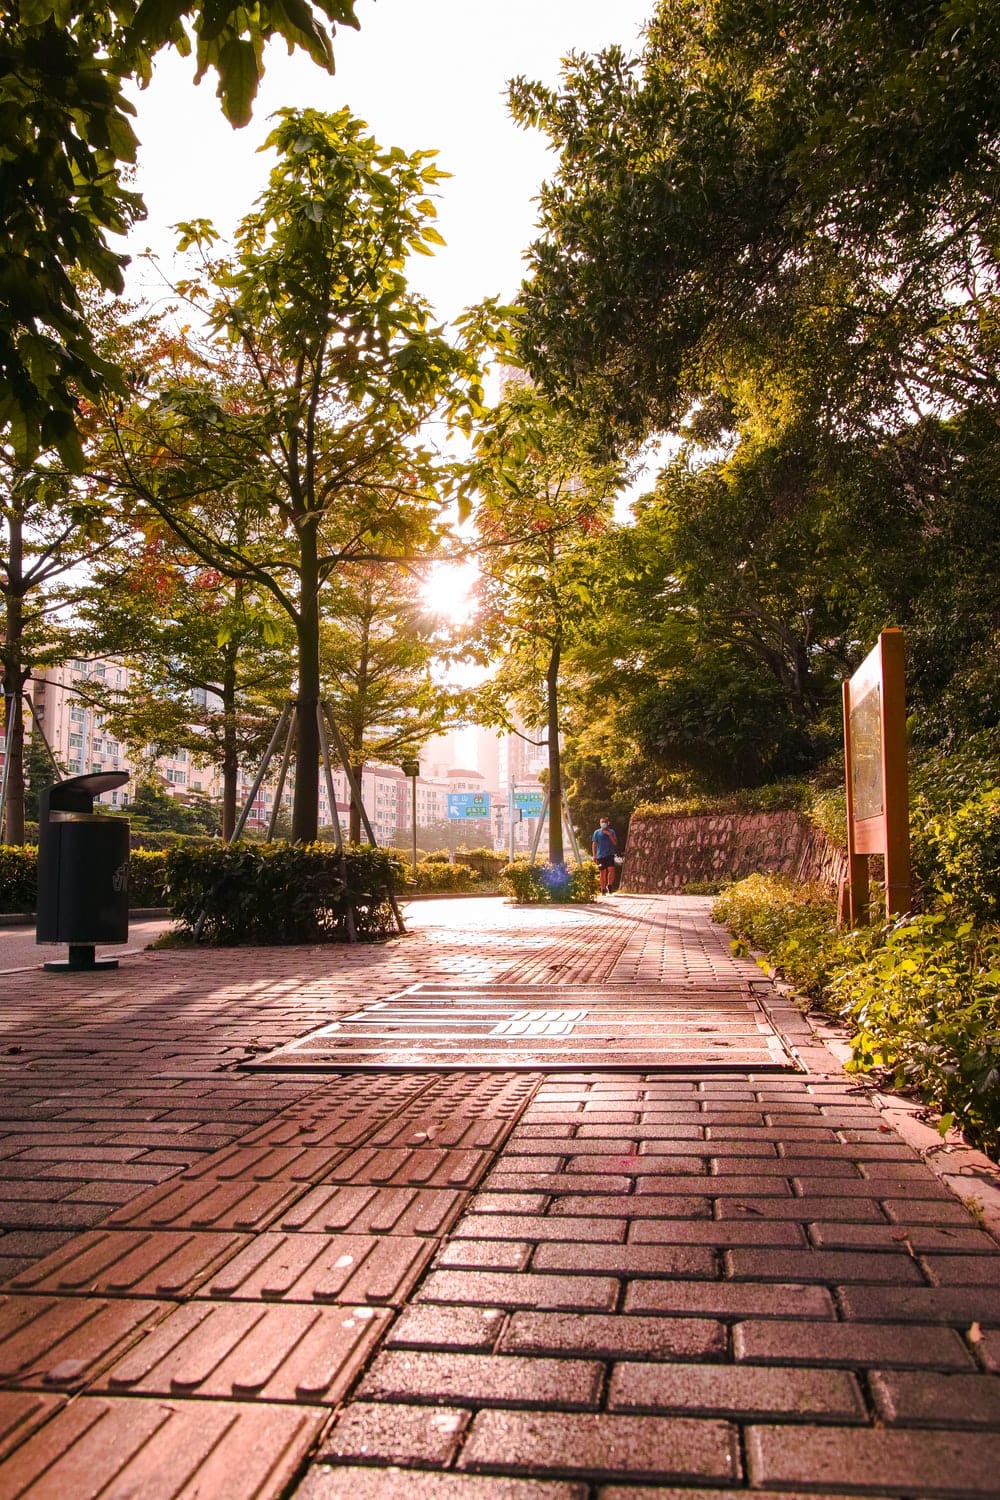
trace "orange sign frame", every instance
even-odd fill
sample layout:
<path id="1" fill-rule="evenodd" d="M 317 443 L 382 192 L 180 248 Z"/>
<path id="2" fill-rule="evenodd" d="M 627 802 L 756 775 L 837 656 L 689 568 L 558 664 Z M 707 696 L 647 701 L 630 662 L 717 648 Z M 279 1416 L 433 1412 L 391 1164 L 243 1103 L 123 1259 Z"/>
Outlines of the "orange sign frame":
<path id="1" fill-rule="evenodd" d="M 866 918 L 869 905 L 869 855 L 884 855 L 887 917 L 910 911 L 912 898 L 909 840 L 909 807 L 906 734 L 904 634 L 897 628 L 882 631 L 877 644 L 854 675 L 843 684 L 845 763 L 847 803 L 848 853 L 847 921 L 855 926 Z"/>

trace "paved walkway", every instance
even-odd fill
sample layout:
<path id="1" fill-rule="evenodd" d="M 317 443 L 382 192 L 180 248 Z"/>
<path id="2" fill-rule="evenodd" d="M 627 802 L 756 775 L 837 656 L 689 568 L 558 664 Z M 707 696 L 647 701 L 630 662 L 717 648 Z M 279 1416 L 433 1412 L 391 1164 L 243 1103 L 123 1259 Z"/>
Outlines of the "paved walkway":
<path id="1" fill-rule="evenodd" d="M 303 1034 L 412 985 L 661 985 L 665 1018 L 696 989 L 712 1026 L 711 986 L 748 988 L 760 971 L 733 956 L 700 899 L 619 897 L 587 910 L 518 911 L 491 900 L 413 904 L 409 936 L 380 947 L 148 953 L 100 976 L 8 975 L 0 1023 L 0 1496 L 50 1500 L 280 1500 L 481 1500 L 720 1500 L 748 1490 L 756 1496 L 986 1497 L 1000 1494 L 1000 1251 L 781 1000 L 764 1003 L 804 1071 L 635 1072 L 551 1073 L 497 1069 L 324 1074 L 246 1070 Z"/>

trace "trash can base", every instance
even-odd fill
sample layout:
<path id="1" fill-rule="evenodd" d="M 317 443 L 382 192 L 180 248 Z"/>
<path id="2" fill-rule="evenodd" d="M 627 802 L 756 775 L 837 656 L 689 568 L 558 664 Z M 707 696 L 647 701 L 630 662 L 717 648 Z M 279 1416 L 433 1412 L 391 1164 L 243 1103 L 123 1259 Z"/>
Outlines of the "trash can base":
<path id="1" fill-rule="evenodd" d="M 95 946 L 84 944 L 69 944 L 69 957 L 63 961 L 46 962 L 43 967 L 46 972 L 84 972 L 118 968 L 118 960 L 113 958 L 98 960 L 95 955 Z"/>

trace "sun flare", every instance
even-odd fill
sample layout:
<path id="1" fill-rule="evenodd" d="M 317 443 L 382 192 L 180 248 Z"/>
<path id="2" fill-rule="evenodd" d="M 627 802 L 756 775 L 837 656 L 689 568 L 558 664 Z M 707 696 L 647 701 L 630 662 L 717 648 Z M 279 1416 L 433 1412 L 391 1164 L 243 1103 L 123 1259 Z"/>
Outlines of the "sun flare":
<path id="1" fill-rule="evenodd" d="M 456 626 L 467 622 L 475 608 L 474 590 L 479 574 L 478 566 L 473 562 L 455 563 L 440 562 L 432 567 L 421 590 L 427 608 L 434 614 Z"/>

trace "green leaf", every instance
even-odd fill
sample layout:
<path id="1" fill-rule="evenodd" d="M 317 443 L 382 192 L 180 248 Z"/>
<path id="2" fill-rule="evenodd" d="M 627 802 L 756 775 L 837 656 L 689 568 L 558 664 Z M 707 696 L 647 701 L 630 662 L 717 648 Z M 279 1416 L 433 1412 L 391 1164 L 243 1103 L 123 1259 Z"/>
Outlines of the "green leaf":
<path id="1" fill-rule="evenodd" d="M 260 79 L 256 49 L 251 42 L 232 38 L 221 47 L 218 63 L 219 77 L 219 91 L 225 116 L 234 126 L 243 127 L 249 122 Z"/>

